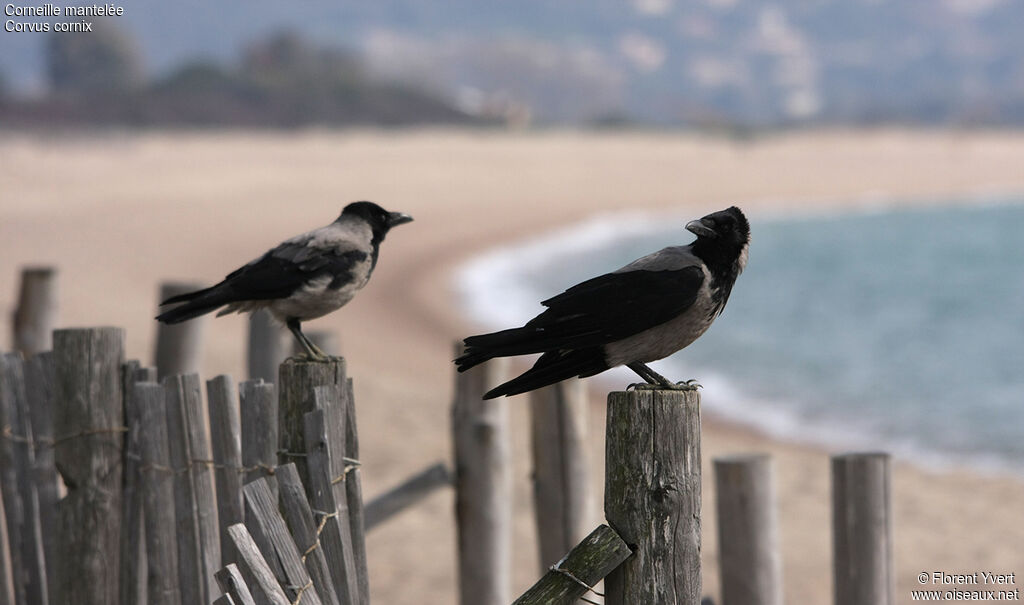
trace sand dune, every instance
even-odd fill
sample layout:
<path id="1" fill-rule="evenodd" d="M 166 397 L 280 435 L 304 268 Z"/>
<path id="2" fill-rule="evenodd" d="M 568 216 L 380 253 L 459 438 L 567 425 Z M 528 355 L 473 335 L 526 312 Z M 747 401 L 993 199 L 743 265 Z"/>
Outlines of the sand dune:
<path id="1" fill-rule="evenodd" d="M 419 131 L 273 134 L 120 134 L 63 138 L 6 135 L 0 147 L 0 307 L 13 311 L 18 266 L 51 262 L 60 268 L 61 326 L 116 325 L 127 327 L 129 356 L 151 361 L 156 291 L 162 279 L 188 279 L 209 284 L 287 236 L 331 221 L 346 202 L 365 198 L 416 216 L 416 222 L 395 230 L 384 245 L 374 282 L 344 310 L 309 326 L 337 331 L 356 382 L 366 493 L 372 495 L 436 459 L 449 458 L 448 409 L 451 397 L 453 340 L 475 328 L 462 320 L 451 284 L 452 269 L 482 250 L 576 221 L 593 212 L 626 208 L 682 208 L 696 216 L 734 202 L 755 211 L 873 204 L 883 195 L 908 203 L 925 203 L 940 196 L 989 191 L 1024 191 L 1024 135 L 887 131 L 803 133 L 743 142 L 680 135 L 547 133 L 531 134 Z M 897 460 L 894 475 L 897 602 L 908 602 L 920 571 L 1024 573 L 1024 481 L 965 472 L 928 472 Z M 773 440 L 711 419 L 704 426 L 704 458 L 742 451 L 767 451 L 776 456 L 787 603 L 827 603 L 831 597 L 828 453 Z M 377 603 L 454 603 L 454 539 L 450 494 L 437 494 L 422 506 L 379 529 L 369 537 L 373 597 Z M 519 399 L 511 401 L 517 452 L 514 592 L 524 590 L 539 574 L 531 519 L 525 407 Z M 206 377 L 225 372 L 243 379 L 245 320 L 230 317 L 207 321 Z M 718 594 L 711 481 L 705 481 L 705 593 Z M 592 418 L 595 472 L 600 472 L 603 395 L 595 393 Z M 8 325 L 0 323 L 0 342 L 10 343 Z"/>

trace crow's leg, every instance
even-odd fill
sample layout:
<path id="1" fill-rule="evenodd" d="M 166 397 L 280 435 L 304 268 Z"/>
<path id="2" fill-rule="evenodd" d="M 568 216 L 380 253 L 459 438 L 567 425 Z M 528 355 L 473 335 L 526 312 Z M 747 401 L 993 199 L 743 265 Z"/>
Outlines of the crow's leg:
<path id="1" fill-rule="evenodd" d="M 694 380 L 690 380 L 683 382 L 675 383 L 651 369 L 645 364 L 641 362 L 634 362 L 626 365 L 632 370 L 645 380 L 645 383 L 636 383 L 629 385 L 629 389 L 661 389 L 684 390 L 694 390 L 700 386 Z"/>
<path id="2" fill-rule="evenodd" d="M 300 322 L 297 318 L 290 318 L 286 321 L 286 325 L 304 349 L 308 358 L 313 360 L 320 361 L 330 359 L 327 355 L 306 337 L 301 331 Z"/>

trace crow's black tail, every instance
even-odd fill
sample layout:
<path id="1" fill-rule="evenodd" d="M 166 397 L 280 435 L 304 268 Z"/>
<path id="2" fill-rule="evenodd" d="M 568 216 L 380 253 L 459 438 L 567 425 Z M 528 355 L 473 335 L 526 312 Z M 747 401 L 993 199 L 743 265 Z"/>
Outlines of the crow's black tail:
<path id="1" fill-rule="evenodd" d="M 571 349 L 583 346 L 575 335 L 561 335 L 552 330 L 537 326 L 530 322 L 525 326 L 482 335 L 471 336 L 464 339 L 465 352 L 455 360 L 460 372 L 468 369 L 493 358 L 541 353 L 562 348 Z"/>
<path id="2" fill-rule="evenodd" d="M 184 303 L 160 314 L 155 318 L 159 321 L 170 324 L 179 323 L 205 314 L 233 301 L 228 291 L 224 288 L 223 283 L 212 287 L 171 297 L 162 302 L 160 306 L 177 303 Z"/>
<path id="3" fill-rule="evenodd" d="M 572 377 L 585 377 L 594 375 L 609 369 L 601 347 L 590 347 L 585 349 L 566 351 L 555 351 L 544 353 L 530 370 L 515 378 L 491 390 L 484 395 L 484 399 L 515 395 L 553 384 Z"/>

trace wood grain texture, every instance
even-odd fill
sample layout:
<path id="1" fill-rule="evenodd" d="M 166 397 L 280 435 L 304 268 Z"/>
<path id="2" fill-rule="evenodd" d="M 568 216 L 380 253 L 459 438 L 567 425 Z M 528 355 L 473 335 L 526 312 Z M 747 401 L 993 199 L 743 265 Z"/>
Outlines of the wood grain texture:
<path id="1" fill-rule="evenodd" d="M 215 573 L 215 577 L 220 587 L 226 594 L 231 596 L 232 600 L 238 605 L 256 605 L 255 601 L 249 588 L 245 582 L 241 572 L 236 564 L 232 563 L 223 568 Z"/>
<path id="2" fill-rule="evenodd" d="M 167 426 L 166 396 L 164 387 L 154 382 L 138 382 L 133 385 L 133 398 L 139 414 L 140 476 L 145 544 L 147 563 L 147 605 L 182 605 L 182 592 L 179 582 L 177 546 L 178 538 L 174 504 L 175 500 L 174 471 L 171 467 Z"/>
<path id="3" fill-rule="evenodd" d="M 147 600 L 147 560 L 146 556 L 140 468 L 141 458 L 141 449 L 139 434 L 141 426 L 140 411 L 135 397 L 134 384 L 141 370 L 140 364 L 136 359 L 122 363 L 121 374 L 126 432 L 124 436 L 124 475 L 122 509 L 121 554 L 122 567 L 121 576 L 121 605 L 145 605 Z"/>
<path id="4" fill-rule="evenodd" d="M 294 462 L 304 485 L 309 481 L 304 459 L 300 456 L 290 456 L 291 453 L 301 454 L 307 450 L 304 440 L 304 415 L 316 408 L 314 400 L 314 387 L 336 385 L 344 386 L 346 368 L 344 360 L 339 358 L 326 362 L 309 361 L 291 358 L 280 365 L 278 387 L 278 424 L 279 428 L 278 459 L 279 464 Z"/>
<path id="5" fill-rule="evenodd" d="M 24 370 L 29 413 L 35 447 L 35 484 L 39 507 L 39 515 L 47 572 L 49 576 L 50 594 L 53 594 L 53 577 L 56 566 L 56 532 L 52 530 L 59 525 L 58 513 L 59 491 L 60 481 L 54 460 L 53 437 L 53 419 L 55 403 L 55 370 L 53 352 L 43 352 L 32 356 L 25 361 Z"/>
<path id="6" fill-rule="evenodd" d="M 228 533 L 238 557 L 237 565 L 251 593 L 256 605 L 291 605 L 283 590 L 244 524 L 236 524 L 228 527 Z"/>
<path id="7" fill-rule="evenodd" d="M 163 380 L 166 397 L 167 427 L 170 458 L 170 465 L 174 470 L 174 500 L 178 538 L 178 567 L 183 603 L 210 602 L 217 594 L 214 572 L 221 566 L 218 521 L 210 446 L 206 426 L 207 413 L 202 398 L 198 375 L 171 375 Z"/>
<path id="8" fill-rule="evenodd" d="M 124 333 L 120 328 L 62 329 L 54 332 L 54 348 L 56 391 L 54 422 L 55 444 L 55 462 L 69 491 L 59 504 L 59 538 L 57 543 L 58 561 L 53 599 L 58 603 L 81 605 L 119 605 L 120 543 L 122 499 L 124 416 L 121 376 Z"/>
<path id="9" fill-rule="evenodd" d="M 605 583 L 608 605 L 646 603 L 699 605 L 701 595 L 700 552 L 700 531 L 701 475 L 699 394 L 695 391 L 642 390 L 609 393 L 607 410 L 605 514 L 609 524 L 634 549 L 634 556 L 608 576 Z"/>
<path id="10" fill-rule="evenodd" d="M 243 483 L 254 481 L 262 477 L 272 475 L 277 464 L 279 443 L 278 428 L 278 401 L 275 384 L 257 380 L 250 380 L 240 384 L 240 407 L 242 462 L 245 470 Z"/>
<path id="11" fill-rule="evenodd" d="M 308 501 L 305 489 L 299 480 L 294 464 L 280 466 L 276 475 L 279 486 L 281 509 L 289 530 L 299 550 L 303 562 L 318 594 L 325 605 L 340 605 L 320 538 L 322 527 L 316 519 Z"/>
<path id="12" fill-rule="evenodd" d="M 242 455 L 240 409 L 238 393 L 233 380 L 227 375 L 220 375 L 206 382 L 209 414 L 209 421 L 216 490 L 222 561 L 225 565 L 234 560 L 230 548 L 224 548 L 231 543 L 227 535 L 227 527 L 244 520 L 242 493 Z"/>
<path id="13" fill-rule="evenodd" d="M 513 605 L 569 605 L 590 592 L 588 588 L 593 586 L 632 555 L 632 551 L 616 532 L 606 525 L 601 525 L 552 565 L 541 579 L 515 601 Z"/>

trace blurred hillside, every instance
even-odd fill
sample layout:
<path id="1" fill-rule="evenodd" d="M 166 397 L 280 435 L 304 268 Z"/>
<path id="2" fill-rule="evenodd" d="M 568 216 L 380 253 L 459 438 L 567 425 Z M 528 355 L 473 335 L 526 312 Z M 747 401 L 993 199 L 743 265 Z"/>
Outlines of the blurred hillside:
<path id="1" fill-rule="evenodd" d="M 117 23 L 137 35 L 150 77 L 165 79 L 198 56 L 222 65 L 252 41 L 284 26 L 324 45 L 354 49 L 370 77 L 430 93 L 469 114 L 511 114 L 540 123 L 653 124 L 768 127 L 807 124 L 888 124 L 1024 125 L 1024 37 L 1018 34 L 1024 19 L 1024 3 L 1005 0 L 781 0 L 776 2 L 727 0 L 587 0 L 498 2 L 491 0 L 341 2 L 312 0 L 297 5 L 261 0 L 238 3 L 226 2 L 135 0 Z M 32 34 L 0 35 L 0 70 L 12 92 L 41 94 L 46 91 L 44 37 Z"/>

